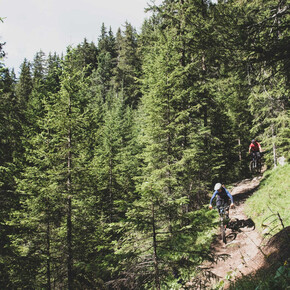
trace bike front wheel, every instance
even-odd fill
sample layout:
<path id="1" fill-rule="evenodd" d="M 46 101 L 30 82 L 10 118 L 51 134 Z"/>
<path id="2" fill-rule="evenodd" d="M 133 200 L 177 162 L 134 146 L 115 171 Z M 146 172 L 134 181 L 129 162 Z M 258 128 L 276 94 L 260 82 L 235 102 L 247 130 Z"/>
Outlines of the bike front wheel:
<path id="1" fill-rule="evenodd" d="M 254 170 L 254 163 L 255 162 L 251 161 L 249 167 L 250 172 L 252 172 L 253 174 Z"/>
<path id="2" fill-rule="evenodd" d="M 226 244 L 226 229 L 225 225 L 222 224 L 221 227 L 221 237 L 222 241 Z"/>

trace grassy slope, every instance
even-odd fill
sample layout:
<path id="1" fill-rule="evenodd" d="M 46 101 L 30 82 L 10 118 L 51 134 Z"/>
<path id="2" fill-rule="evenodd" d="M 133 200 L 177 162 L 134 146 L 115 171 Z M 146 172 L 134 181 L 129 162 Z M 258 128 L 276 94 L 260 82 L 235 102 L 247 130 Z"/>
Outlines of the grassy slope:
<path id="1" fill-rule="evenodd" d="M 265 174 L 258 191 L 246 201 L 246 206 L 245 211 L 254 221 L 258 229 L 264 234 L 269 233 L 269 238 L 283 228 L 277 214 L 279 213 L 285 227 L 289 226 L 290 220 L 290 200 L 288 191 L 290 187 L 290 164 L 269 171 Z M 262 269 L 252 275 L 244 276 L 236 281 L 230 286 L 229 290 L 261 290 L 284 289 L 289 289 L 290 270 L 289 261 L 282 264 L 273 264 L 273 266 L 268 269 Z"/>
<path id="2" fill-rule="evenodd" d="M 285 227 L 290 225 L 290 200 L 289 196 L 290 182 L 290 166 L 288 163 L 287 165 L 278 167 L 270 171 L 266 172 L 257 192 L 254 193 L 246 202 L 245 210 L 247 215 L 252 218 L 256 225 L 258 230 L 264 234 L 268 233 L 272 235 L 283 229 L 277 213 L 279 214 Z"/>

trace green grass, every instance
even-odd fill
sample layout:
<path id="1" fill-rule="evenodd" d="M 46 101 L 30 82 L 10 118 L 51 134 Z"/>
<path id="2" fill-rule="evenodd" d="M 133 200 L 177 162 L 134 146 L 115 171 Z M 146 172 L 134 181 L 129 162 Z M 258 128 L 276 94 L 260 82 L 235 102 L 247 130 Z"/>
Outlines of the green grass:
<path id="1" fill-rule="evenodd" d="M 255 223 L 258 230 L 264 235 L 269 238 L 278 232 L 283 229 L 282 222 L 285 227 L 289 226 L 290 208 L 289 190 L 290 188 L 290 166 L 288 163 L 287 165 L 278 167 L 265 173 L 258 190 L 246 201 L 245 212 Z M 284 289 L 290 289 L 289 283 L 290 275 L 289 261 L 282 262 L 276 261 L 268 268 L 263 268 L 252 274 L 239 278 L 230 285 L 230 290 L 261 290 Z"/>
<path id="2" fill-rule="evenodd" d="M 282 222 L 285 227 L 290 225 L 290 200 L 289 196 L 290 182 L 290 164 L 283 165 L 285 166 L 280 166 L 265 173 L 258 190 L 246 201 L 245 212 L 255 223 L 258 230 L 264 235 L 269 235 L 271 236 L 278 232 L 282 229 Z M 279 218 L 280 215 L 281 221 Z"/>

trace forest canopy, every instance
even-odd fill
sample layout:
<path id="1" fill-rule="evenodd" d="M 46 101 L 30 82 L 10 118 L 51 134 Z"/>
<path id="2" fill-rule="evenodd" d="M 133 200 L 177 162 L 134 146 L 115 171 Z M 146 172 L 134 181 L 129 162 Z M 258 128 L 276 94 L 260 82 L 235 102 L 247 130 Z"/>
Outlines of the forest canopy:
<path id="1" fill-rule="evenodd" d="M 253 138 L 257 139 L 265 152 L 265 161 L 268 167 L 276 166 L 278 158 L 282 157 L 289 161 L 289 115 L 290 29 L 289 2 L 267 0 L 247 1 L 235 0 L 219 2 L 186 0 L 164 0 L 161 5 L 148 7 L 153 15 L 144 22 L 140 33 L 128 22 L 115 34 L 103 24 L 97 43 L 85 41 L 73 47 L 68 47 L 64 57 L 53 53 L 46 55 L 41 51 L 37 52 L 32 62 L 24 59 L 19 78 L 0 61 L 0 192 L 1 196 L 0 227 L 1 242 L 0 285 L 5 288 L 17 289 L 28 287 L 35 289 L 141 289 L 170 287 L 182 277 L 194 274 L 196 268 L 208 255 L 210 241 L 209 234 L 213 226 L 213 214 L 205 208 L 215 182 L 231 183 L 248 175 L 248 147 Z M 0 43 L 0 57 L 4 57 L 4 48 Z"/>

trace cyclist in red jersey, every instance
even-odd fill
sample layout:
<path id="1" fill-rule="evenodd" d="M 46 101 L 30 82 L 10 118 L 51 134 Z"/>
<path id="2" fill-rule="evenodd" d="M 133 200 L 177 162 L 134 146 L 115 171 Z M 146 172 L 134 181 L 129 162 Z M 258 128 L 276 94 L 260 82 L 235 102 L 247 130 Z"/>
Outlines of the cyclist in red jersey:
<path id="1" fill-rule="evenodd" d="M 261 154 L 262 150 L 261 146 L 254 138 L 251 142 L 251 144 L 249 146 L 249 154 L 251 154 L 253 159 L 255 158 L 255 154 L 256 155 L 256 159 L 261 158 Z"/>

